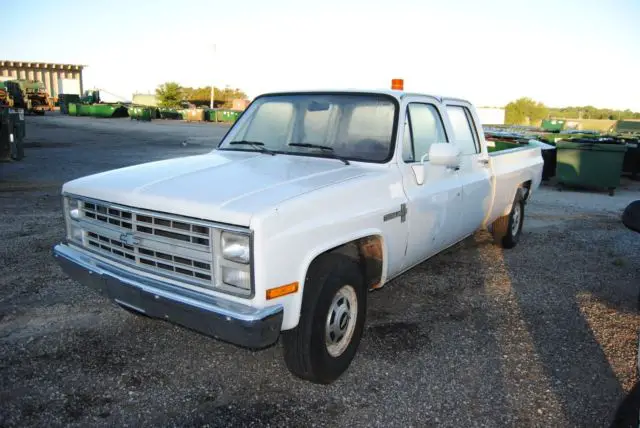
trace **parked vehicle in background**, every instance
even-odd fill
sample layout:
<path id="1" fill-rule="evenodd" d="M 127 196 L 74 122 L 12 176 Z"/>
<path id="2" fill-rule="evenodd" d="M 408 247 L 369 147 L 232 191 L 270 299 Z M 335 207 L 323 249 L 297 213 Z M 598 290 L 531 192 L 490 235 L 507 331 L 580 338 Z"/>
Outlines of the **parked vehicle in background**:
<path id="1" fill-rule="evenodd" d="M 525 146 L 489 153 L 475 109 L 468 101 L 395 91 L 314 91 L 265 94 L 255 99 L 212 153 L 133 166 L 84 177 L 65 183 L 62 189 L 67 235 L 53 251 L 64 271 L 82 283 L 103 292 L 121 306 L 135 312 L 171 321 L 243 347 L 264 348 L 282 339 L 286 365 L 296 376 L 318 383 L 331 383 L 347 369 L 356 353 L 363 331 L 369 290 L 381 288 L 386 282 L 487 226 L 500 246 L 512 249 L 521 238 L 526 204 L 540 184 L 543 163 L 539 147 Z"/>
<path id="2" fill-rule="evenodd" d="M 47 92 L 44 83 L 36 80 L 30 80 L 22 79 L 16 81 L 20 86 L 23 93 L 23 97 L 26 101 L 26 109 L 33 113 L 40 114 L 44 114 L 45 111 L 53 111 L 53 106 L 49 99 L 49 96 Z"/>
<path id="3" fill-rule="evenodd" d="M 35 114 L 44 114 L 44 111 L 51 111 L 53 108 L 43 83 L 35 80 L 27 80 L 23 79 L 13 80 L 6 79 L 0 82 L 0 101 L 4 105 L 21 109 L 27 112 Z"/>

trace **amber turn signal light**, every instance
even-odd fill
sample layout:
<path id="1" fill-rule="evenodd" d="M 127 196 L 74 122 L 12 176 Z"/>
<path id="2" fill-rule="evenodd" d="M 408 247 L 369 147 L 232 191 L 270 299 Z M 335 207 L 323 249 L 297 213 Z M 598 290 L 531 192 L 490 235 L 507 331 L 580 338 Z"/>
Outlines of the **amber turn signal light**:
<path id="1" fill-rule="evenodd" d="M 288 284 L 267 290 L 266 293 L 266 299 L 268 300 L 280 297 L 297 292 L 299 285 L 297 281 L 292 283 Z"/>

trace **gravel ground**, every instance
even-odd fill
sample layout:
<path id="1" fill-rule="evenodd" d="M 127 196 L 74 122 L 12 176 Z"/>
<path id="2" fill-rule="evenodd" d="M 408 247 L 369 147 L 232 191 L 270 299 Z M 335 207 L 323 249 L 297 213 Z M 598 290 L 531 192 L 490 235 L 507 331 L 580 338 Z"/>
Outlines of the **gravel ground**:
<path id="1" fill-rule="evenodd" d="M 141 162 L 207 152 L 227 130 L 213 124 L 145 123 L 48 115 L 28 118 L 26 158 L 21 162 L 0 164 L 0 426 L 337 426 L 608 426 L 619 402 L 635 383 L 636 337 L 640 319 L 636 311 L 640 239 L 620 224 L 621 209 L 639 196 L 640 184 L 625 180 L 615 197 L 591 192 L 563 191 L 544 185 L 527 208 L 524 233 L 517 248 L 503 252 L 482 232 L 424 263 L 369 296 L 367 326 L 360 349 L 348 372 L 331 386 L 312 385 L 291 376 L 283 363 L 281 344 L 257 353 L 238 348 L 169 324 L 132 315 L 66 277 L 51 257 L 51 248 L 63 235 L 59 190 L 63 181 L 91 173 Z"/>

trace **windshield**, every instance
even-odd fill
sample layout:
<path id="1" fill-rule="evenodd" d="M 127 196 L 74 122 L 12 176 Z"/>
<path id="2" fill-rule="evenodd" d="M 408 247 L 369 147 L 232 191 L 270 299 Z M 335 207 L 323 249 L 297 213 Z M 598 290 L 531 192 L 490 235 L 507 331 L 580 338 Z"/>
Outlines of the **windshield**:
<path id="1" fill-rule="evenodd" d="M 267 150 L 271 152 L 311 156 L 328 156 L 357 161 L 372 162 L 385 162 L 392 157 L 394 128 L 396 112 L 396 102 L 388 96 L 371 94 L 294 94 L 272 95 L 259 98 L 252 104 L 220 145 L 218 149 L 229 150 Z"/>

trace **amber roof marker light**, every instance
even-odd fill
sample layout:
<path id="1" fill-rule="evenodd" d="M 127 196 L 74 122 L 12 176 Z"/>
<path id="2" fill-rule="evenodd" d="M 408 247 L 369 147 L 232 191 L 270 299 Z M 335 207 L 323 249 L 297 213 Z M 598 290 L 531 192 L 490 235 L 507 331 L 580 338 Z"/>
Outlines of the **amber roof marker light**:
<path id="1" fill-rule="evenodd" d="M 394 90 L 403 90 L 404 88 L 404 81 L 403 79 L 393 78 L 391 82 L 391 89 Z"/>

